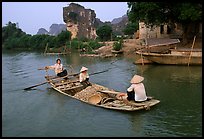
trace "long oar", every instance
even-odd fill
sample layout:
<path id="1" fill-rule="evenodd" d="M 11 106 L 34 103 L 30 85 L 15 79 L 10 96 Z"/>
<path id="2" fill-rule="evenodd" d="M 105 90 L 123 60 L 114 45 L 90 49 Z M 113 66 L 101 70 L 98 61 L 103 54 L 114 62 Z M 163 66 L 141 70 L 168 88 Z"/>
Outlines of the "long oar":
<path id="1" fill-rule="evenodd" d="M 46 81 L 41 83 L 25 88 L 23 89 L 26 90 L 30 90 L 32 88 L 45 84 L 51 81 Z M 67 76 L 60 77 L 56 77 L 51 80 L 55 80 L 61 78 L 65 78 L 71 75 L 65 75 Z"/>
<path id="2" fill-rule="evenodd" d="M 49 82 L 50 81 L 47 81 L 43 82 L 39 84 L 34 85 L 26 88 L 23 89 L 25 90 L 30 90 L 32 88 L 45 84 Z"/>
<path id="3" fill-rule="evenodd" d="M 30 90 L 32 88 L 45 84 L 49 82 L 50 81 L 46 81 L 41 83 L 25 88 L 23 89 L 25 90 Z M 76 74 L 72 74 L 61 77 L 57 77 L 53 79 L 65 78 L 69 76 L 75 76 L 81 73 L 74 73 Z M 92 73 L 91 72 L 90 76 L 97 74 L 103 73 L 108 71 L 110 69 L 108 69 L 103 71 Z"/>

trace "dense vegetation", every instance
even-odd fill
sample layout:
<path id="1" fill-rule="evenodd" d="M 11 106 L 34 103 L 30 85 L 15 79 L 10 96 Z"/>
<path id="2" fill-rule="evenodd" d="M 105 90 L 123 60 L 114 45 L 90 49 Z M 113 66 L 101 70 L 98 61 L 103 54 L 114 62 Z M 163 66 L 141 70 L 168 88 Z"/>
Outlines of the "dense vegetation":
<path id="1" fill-rule="evenodd" d="M 7 49 L 11 49 L 20 48 L 27 49 L 40 50 L 45 49 L 46 44 L 47 45 L 51 48 L 58 47 L 60 47 L 64 45 L 69 41 L 70 41 L 71 35 L 71 33 L 67 31 L 65 31 L 61 32 L 58 36 L 53 36 L 42 34 L 44 35 L 31 35 L 27 34 L 24 32 L 19 28 L 18 29 L 15 23 L 13 23 L 9 22 L 6 26 L 2 27 L 2 44 L 3 48 Z"/>
<path id="2" fill-rule="evenodd" d="M 112 33 L 112 27 L 106 24 L 100 27 L 96 30 L 96 33 L 101 41 L 107 41 L 111 40 L 112 35 L 111 37 Z"/>
<path id="3" fill-rule="evenodd" d="M 169 25 L 173 30 L 174 26 L 174 23 L 178 23 L 182 25 L 184 33 L 183 39 L 187 39 L 191 38 L 198 33 L 198 24 L 203 21 L 202 20 L 202 2 L 192 3 L 194 2 L 178 2 L 173 1 L 169 2 L 128 2 L 128 19 L 132 22 L 144 21 L 147 25 L 159 25 L 163 23 L 165 23 Z"/>
<path id="4" fill-rule="evenodd" d="M 52 36 L 44 34 L 42 35 L 33 35 L 27 34 L 17 27 L 15 23 L 13 23 L 9 22 L 6 26 L 2 27 L 2 45 L 3 49 L 14 49 L 41 50 L 45 50 L 46 46 L 54 52 L 54 51 L 58 51 L 65 47 L 65 48 L 72 49 L 80 49 L 84 48 L 89 51 L 93 50 L 93 49 L 101 47 L 101 43 L 100 45 L 97 40 L 90 40 L 86 38 L 76 39 L 71 40 L 71 32 L 67 31 L 63 31 L 59 34 L 56 36 Z"/>
<path id="5" fill-rule="evenodd" d="M 129 22 L 126 27 L 125 27 L 123 31 L 125 35 L 132 35 L 139 29 L 139 25 L 138 21 L 136 22 Z"/>

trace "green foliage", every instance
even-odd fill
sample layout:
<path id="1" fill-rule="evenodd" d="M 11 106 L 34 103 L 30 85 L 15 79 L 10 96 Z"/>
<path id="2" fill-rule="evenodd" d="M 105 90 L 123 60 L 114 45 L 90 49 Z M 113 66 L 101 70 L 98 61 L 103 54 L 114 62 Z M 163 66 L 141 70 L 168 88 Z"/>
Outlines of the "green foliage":
<path id="1" fill-rule="evenodd" d="M 97 42 L 99 41 L 95 40 L 87 40 L 86 42 L 81 40 L 79 40 L 76 38 L 72 40 L 71 39 L 71 43 L 67 44 L 68 47 L 72 49 L 75 49 L 76 50 L 85 48 L 88 53 L 89 51 L 89 53 L 93 51 L 93 50 L 98 48 L 102 46 L 103 45 Z"/>
<path id="2" fill-rule="evenodd" d="M 21 48 L 25 49 L 40 50 L 44 50 L 47 45 L 48 45 L 49 48 L 52 48 L 56 50 L 61 47 L 67 45 L 65 46 L 71 49 L 80 49 L 85 48 L 89 51 L 91 52 L 94 49 L 96 49 L 102 46 L 102 44 L 100 44 L 99 45 L 98 40 L 90 40 L 86 38 L 80 38 L 80 40 L 76 39 L 71 40 L 71 32 L 67 31 L 63 31 L 57 36 L 52 36 L 43 34 L 41 35 L 31 35 L 27 34 L 20 29 L 16 27 L 16 24 L 14 23 L 9 22 L 7 26 L 3 27 L 2 28 L 2 44 L 3 48 L 10 49 Z"/>
<path id="3" fill-rule="evenodd" d="M 102 41 L 106 41 L 111 40 L 112 28 L 112 27 L 108 25 L 104 25 L 100 27 L 96 30 L 96 34 L 100 37 L 98 38 Z"/>
<path id="4" fill-rule="evenodd" d="M 30 36 L 32 35 L 27 34 L 20 29 L 16 27 L 16 24 L 14 23 L 9 22 L 7 25 L 7 26 L 2 27 L 2 44 L 3 48 L 9 49 L 16 48 L 20 48 L 38 50 L 44 50 L 46 45 L 51 48 L 57 48 L 63 46 L 69 42 L 71 38 L 71 32 L 67 31 L 63 31 L 57 36 L 52 36 L 43 34 L 41 35 L 36 35 Z"/>
<path id="5" fill-rule="evenodd" d="M 123 31 L 125 35 L 133 35 L 139 28 L 139 23 L 137 22 L 133 22 L 135 23 L 128 23 L 126 27 Z"/>
<path id="6" fill-rule="evenodd" d="M 178 17 L 179 20 L 184 21 L 199 21 L 197 20 L 201 21 L 202 19 L 202 5 L 197 4 L 193 3 L 182 3 L 180 7 L 180 13 Z"/>
<path id="7" fill-rule="evenodd" d="M 86 42 L 90 40 L 86 37 L 81 37 L 80 36 L 79 41 Z"/>
<path id="8" fill-rule="evenodd" d="M 72 49 L 80 49 L 82 44 L 83 43 L 76 38 L 70 41 L 72 42 L 69 44 L 69 47 Z"/>
<path id="9" fill-rule="evenodd" d="M 157 25 L 162 23 L 166 23 L 175 22 L 183 23 L 191 21 L 201 21 L 202 17 L 202 3 L 179 2 L 177 2 L 171 1 L 173 2 L 128 2 L 128 8 L 129 8 L 128 12 L 128 16 L 129 20 L 133 22 L 138 21 L 145 21 L 146 24 L 152 24 Z"/>
<path id="10" fill-rule="evenodd" d="M 101 47 L 103 45 L 97 42 L 99 41 L 93 40 L 92 40 L 88 42 L 88 45 L 93 49 L 97 49 Z"/>
<path id="11" fill-rule="evenodd" d="M 42 34 L 44 35 L 33 35 L 30 39 L 30 46 L 32 49 L 41 50 L 46 48 L 44 47 L 48 44 L 46 43 L 51 44 L 48 42 L 52 41 L 48 39 L 50 39 L 49 35 Z"/>
<path id="12" fill-rule="evenodd" d="M 122 49 L 123 45 L 123 39 L 120 39 L 120 41 L 114 42 L 113 46 L 113 50 L 118 51 Z"/>
<path id="13" fill-rule="evenodd" d="M 58 34 L 57 38 L 57 42 L 59 46 L 62 46 L 66 44 L 66 42 L 71 40 L 71 32 L 67 31 L 63 31 L 59 34 Z"/>
<path id="14" fill-rule="evenodd" d="M 192 39 L 193 36 L 197 34 L 199 29 L 199 25 L 202 21 L 202 2 L 176 2 L 173 1 L 169 2 L 128 2 L 128 8 L 129 8 L 127 13 L 128 15 L 129 21 L 133 22 L 140 21 L 144 21 L 146 25 L 160 25 L 164 23 L 169 25 L 170 29 L 174 30 L 175 26 L 174 25 L 175 23 L 180 24 L 182 25 L 183 31 L 183 36 L 182 40 L 186 41 L 190 39 Z M 192 25 L 196 27 L 192 30 L 191 25 L 192 27 Z"/>

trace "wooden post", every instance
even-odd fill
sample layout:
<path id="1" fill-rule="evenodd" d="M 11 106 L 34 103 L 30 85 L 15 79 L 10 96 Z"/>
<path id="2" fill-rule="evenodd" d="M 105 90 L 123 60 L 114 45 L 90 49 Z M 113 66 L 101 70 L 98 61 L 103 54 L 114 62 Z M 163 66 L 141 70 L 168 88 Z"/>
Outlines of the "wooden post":
<path id="1" fill-rule="evenodd" d="M 194 37 L 193 44 L 192 45 L 190 53 L 188 62 L 188 66 L 189 66 L 192 53 L 192 52 L 194 45 L 196 37 L 195 35 Z"/>
<path id="2" fill-rule="evenodd" d="M 44 54 L 46 54 L 48 45 L 48 42 L 45 48 Z"/>
<path id="3" fill-rule="evenodd" d="M 142 65 L 144 65 L 143 59 L 142 52 L 141 53 Z"/>

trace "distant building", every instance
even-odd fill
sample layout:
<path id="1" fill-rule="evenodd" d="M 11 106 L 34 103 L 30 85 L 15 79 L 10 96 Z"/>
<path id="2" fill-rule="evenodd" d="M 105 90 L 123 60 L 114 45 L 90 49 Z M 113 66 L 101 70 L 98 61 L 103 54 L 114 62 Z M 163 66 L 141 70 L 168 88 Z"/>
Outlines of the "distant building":
<path id="1" fill-rule="evenodd" d="M 182 35 L 183 31 L 181 25 L 175 24 L 175 28 L 173 30 L 166 24 L 162 24 L 159 26 L 154 25 L 152 26 L 148 26 L 144 24 L 146 23 L 142 22 L 139 22 L 139 31 L 136 33 L 139 35 L 137 35 L 139 39 L 152 38 L 161 38 L 172 37 L 176 36 L 177 37 Z"/>

